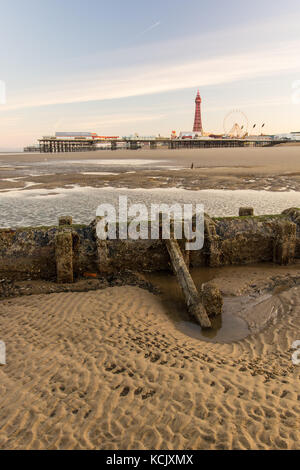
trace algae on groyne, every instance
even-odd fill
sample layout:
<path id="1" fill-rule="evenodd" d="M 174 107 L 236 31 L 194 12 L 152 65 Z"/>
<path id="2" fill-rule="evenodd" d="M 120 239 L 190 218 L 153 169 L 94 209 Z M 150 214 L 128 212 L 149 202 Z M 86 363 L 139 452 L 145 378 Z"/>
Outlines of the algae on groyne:
<path id="1" fill-rule="evenodd" d="M 68 237 L 72 240 L 67 254 L 73 259 L 68 264 L 74 278 L 79 277 L 86 272 L 117 272 L 127 268 L 137 271 L 156 271 L 169 269 L 170 261 L 164 240 L 113 240 L 101 241 L 97 239 L 95 220 L 89 225 L 72 225 L 72 220 L 64 218 L 57 226 L 0 230 L 0 276 L 21 280 L 26 279 L 54 279 L 57 275 L 57 262 L 62 263 L 63 252 L 58 250 L 58 233 L 69 233 Z M 216 218 L 205 217 L 205 236 L 204 247 L 198 251 L 190 251 L 187 257 L 191 266 L 218 266 L 234 264 L 246 264 L 272 261 L 279 264 L 287 264 L 300 257 L 300 209 L 292 208 L 279 215 L 247 216 Z"/>

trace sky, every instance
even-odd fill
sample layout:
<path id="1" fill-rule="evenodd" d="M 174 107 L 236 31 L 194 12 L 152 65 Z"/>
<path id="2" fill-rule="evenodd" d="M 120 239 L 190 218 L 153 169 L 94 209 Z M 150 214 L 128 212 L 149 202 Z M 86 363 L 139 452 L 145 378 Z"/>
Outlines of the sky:
<path id="1" fill-rule="evenodd" d="M 258 129 L 265 122 L 265 133 L 282 133 L 300 130 L 300 0 L 254 0 L 247 2 L 232 0 L 150 0 L 109 0 L 0 0 L 0 150 L 18 149 L 26 145 L 35 144 L 40 136 L 53 135 L 55 131 L 89 131 L 104 135 L 170 135 L 171 131 L 188 131 L 192 129 L 194 116 L 194 100 L 198 87 L 202 98 L 202 116 L 204 131 L 218 133 L 223 132 L 227 116 L 234 110 L 241 110 L 247 118 L 250 131 L 255 123 Z"/>

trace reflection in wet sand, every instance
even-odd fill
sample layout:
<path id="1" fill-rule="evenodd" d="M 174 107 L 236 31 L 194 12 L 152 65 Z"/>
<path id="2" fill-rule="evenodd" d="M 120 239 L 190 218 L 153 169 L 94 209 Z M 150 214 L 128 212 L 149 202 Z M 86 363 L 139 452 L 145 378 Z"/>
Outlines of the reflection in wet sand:
<path id="1" fill-rule="evenodd" d="M 228 343 L 240 340 L 245 338 L 251 333 L 246 322 L 240 318 L 228 312 L 223 312 L 221 315 L 211 319 L 212 325 L 212 329 L 207 330 L 203 330 L 195 323 L 191 321 L 186 321 L 178 322 L 177 326 L 182 332 L 191 337 L 207 341 L 222 343 Z"/>

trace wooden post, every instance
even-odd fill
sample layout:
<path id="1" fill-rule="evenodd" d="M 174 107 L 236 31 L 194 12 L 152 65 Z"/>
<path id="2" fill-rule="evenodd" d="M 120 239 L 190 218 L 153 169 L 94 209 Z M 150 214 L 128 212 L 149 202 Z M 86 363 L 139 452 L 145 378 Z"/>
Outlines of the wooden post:
<path id="1" fill-rule="evenodd" d="M 216 232 L 216 224 L 209 216 L 205 215 L 204 222 L 205 233 L 206 245 L 208 252 L 206 256 L 206 264 L 210 267 L 215 267 L 221 265 L 220 261 L 221 255 L 219 248 L 219 237 Z"/>
<path id="2" fill-rule="evenodd" d="M 72 226 L 73 220 L 71 216 L 61 216 L 63 217 L 59 217 L 59 226 Z"/>
<path id="3" fill-rule="evenodd" d="M 240 207 L 239 210 L 239 214 L 240 218 L 242 216 L 253 216 L 254 214 L 254 209 L 251 207 Z"/>
<path id="4" fill-rule="evenodd" d="M 57 278 L 57 283 L 73 283 L 74 279 L 73 270 L 73 239 L 71 231 L 62 231 L 56 234 L 55 241 L 55 254 L 56 258 Z"/>
<path id="5" fill-rule="evenodd" d="M 185 298 L 189 313 L 198 321 L 202 328 L 210 328 L 212 326 L 205 309 L 201 302 L 200 297 L 192 278 L 188 270 L 176 239 L 172 238 L 169 240 L 165 240 L 166 246 L 168 250 L 170 257 L 173 269 L 177 277 L 177 279 L 185 297 Z"/>
<path id="6" fill-rule="evenodd" d="M 293 262 L 295 257 L 296 245 L 297 238 L 296 229 L 297 227 L 295 223 L 288 221 L 283 221 L 278 224 L 275 230 L 275 236 L 273 248 L 273 262 L 281 265 L 285 265 L 289 264 Z"/>

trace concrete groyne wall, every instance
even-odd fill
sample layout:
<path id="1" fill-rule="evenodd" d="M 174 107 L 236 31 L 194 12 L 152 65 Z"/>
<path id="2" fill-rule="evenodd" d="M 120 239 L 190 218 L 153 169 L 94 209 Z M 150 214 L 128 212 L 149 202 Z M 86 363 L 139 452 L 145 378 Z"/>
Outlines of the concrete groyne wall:
<path id="1" fill-rule="evenodd" d="M 155 271 L 170 269 L 170 260 L 164 240 L 113 240 L 101 241 L 97 239 L 95 221 L 88 225 L 69 225 L 70 221 L 66 220 L 59 225 L 50 227 L 38 227 L 11 229 L 0 229 L 0 277 L 19 279 L 54 279 L 58 277 L 58 267 L 58 261 L 62 261 L 62 252 L 57 245 L 67 243 L 69 260 L 66 269 L 72 270 L 74 278 L 82 276 L 85 272 L 94 273 L 118 272 L 128 268 L 137 271 Z M 287 264 L 300 257 L 300 209 L 291 208 L 278 215 L 229 217 L 225 218 L 211 218 L 205 215 L 205 238 L 204 247 L 198 251 L 191 251 L 185 255 L 191 266 L 220 266 L 234 264 L 246 264 L 264 262 L 274 262 L 280 264 Z M 68 234 L 63 237 L 57 237 L 61 233 Z"/>

